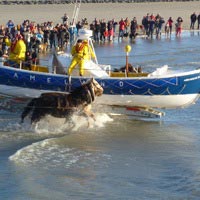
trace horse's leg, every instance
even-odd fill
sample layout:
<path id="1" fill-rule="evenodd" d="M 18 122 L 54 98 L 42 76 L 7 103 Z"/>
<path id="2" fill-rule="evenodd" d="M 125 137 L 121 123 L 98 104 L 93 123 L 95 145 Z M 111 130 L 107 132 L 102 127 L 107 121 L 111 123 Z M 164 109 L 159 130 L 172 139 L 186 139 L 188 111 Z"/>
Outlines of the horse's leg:
<path id="1" fill-rule="evenodd" d="M 86 106 L 85 106 L 83 110 L 83 114 L 87 117 L 88 121 L 88 128 L 90 126 L 89 119 L 89 117 L 93 119 L 95 122 L 96 120 L 95 115 L 92 113 L 91 108 L 91 104 L 90 104 Z"/>
<path id="2" fill-rule="evenodd" d="M 75 127 L 76 124 L 75 123 L 73 119 L 72 118 L 72 113 L 74 112 L 69 112 L 66 116 L 65 114 L 65 119 L 64 124 L 67 123 L 69 123 L 71 127 Z"/>
<path id="3" fill-rule="evenodd" d="M 24 109 L 21 115 L 21 123 L 25 122 L 24 121 L 24 118 L 28 115 L 33 108 L 35 103 L 35 99 L 32 99 L 27 105 Z"/>
<path id="4" fill-rule="evenodd" d="M 43 113 L 42 109 L 35 108 L 32 113 L 31 118 L 31 125 L 33 123 L 37 123 L 41 118 L 45 116 L 44 111 Z"/>
<path id="5" fill-rule="evenodd" d="M 85 106 L 83 110 L 84 114 L 88 117 L 90 117 L 95 121 L 96 121 L 95 116 L 91 110 L 91 104 L 90 104 L 86 106 Z"/>

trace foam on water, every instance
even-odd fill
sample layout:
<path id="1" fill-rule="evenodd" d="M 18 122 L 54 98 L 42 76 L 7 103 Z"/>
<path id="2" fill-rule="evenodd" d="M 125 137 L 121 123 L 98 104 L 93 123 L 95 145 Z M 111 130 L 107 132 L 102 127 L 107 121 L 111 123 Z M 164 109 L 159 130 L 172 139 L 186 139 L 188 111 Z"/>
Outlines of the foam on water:
<path id="1" fill-rule="evenodd" d="M 52 167 L 56 167 L 60 165 L 65 165 L 61 167 L 69 168 L 73 164 L 84 158 L 84 160 L 90 159 L 91 153 L 86 151 L 79 150 L 65 146 L 57 144 L 60 138 L 59 136 L 76 133 L 78 131 L 84 133 L 84 130 L 91 130 L 100 128 L 104 127 L 106 123 L 113 120 L 107 114 L 97 113 L 95 115 L 95 120 L 91 119 L 87 119 L 83 116 L 73 115 L 70 121 L 68 121 L 64 118 L 56 118 L 51 116 L 47 116 L 36 124 L 31 126 L 32 130 L 36 133 L 37 136 L 41 136 L 42 141 L 32 143 L 32 144 L 22 148 L 17 151 L 16 153 L 9 157 L 9 160 L 16 162 L 17 164 L 28 165 L 34 166 L 34 164 L 43 166 Z M 55 138 L 48 138 L 53 136 Z"/>
<path id="2" fill-rule="evenodd" d="M 57 147 L 52 141 L 53 141 L 53 138 L 49 139 L 46 139 L 42 141 L 34 143 L 23 148 L 19 150 L 13 155 L 9 157 L 9 160 L 14 161 L 18 163 L 25 164 L 33 164 L 37 162 L 41 159 L 41 162 L 45 162 L 46 159 L 47 161 L 52 154 L 52 153 L 56 151 Z M 43 158 L 43 159 L 40 158 L 44 157 Z"/>
<path id="3" fill-rule="evenodd" d="M 110 159 L 109 155 L 106 155 L 102 153 L 97 151 L 92 151 L 87 149 L 71 148 L 67 146 L 69 145 L 63 144 L 59 144 L 60 140 L 57 138 L 52 138 L 50 139 L 46 139 L 42 141 L 37 142 L 27 146 L 17 151 L 16 153 L 9 157 L 9 160 L 13 162 L 18 165 L 29 166 L 34 167 L 32 166 L 36 166 L 44 169 L 51 168 L 57 168 L 59 167 L 68 169 L 77 163 L 80 168 L 87 166 L 90 166 L 91 164 L 95 164 L 96 160 L 99 159 L 103 160 L 106 159 Z"/>
<path id="4" fill-rule="evenodd" d="M 200 65 L 200 61 L 191 61 L 193 62 L 188 62 L 188 65 L 195 66 L 199 67 Z"/>

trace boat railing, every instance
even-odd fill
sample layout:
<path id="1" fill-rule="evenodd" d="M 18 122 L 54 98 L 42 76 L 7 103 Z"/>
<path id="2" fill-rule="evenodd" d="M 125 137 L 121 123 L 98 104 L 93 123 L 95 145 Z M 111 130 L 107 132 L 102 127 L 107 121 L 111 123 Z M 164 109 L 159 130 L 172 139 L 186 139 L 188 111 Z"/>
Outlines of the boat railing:
<path id="1" fill-rule="evenodd" d="M 122 72 L 116 72 L 112 71 L 110 74 L 110 77 L 147 77 L 149 73 L 145 72 L 138 73 L 134 72 L 128 72 L 130 73 Z"/>
<path id="2" fill-rule="evenodd" d="M 111 70 L 111 65 L 107 65 L 99 64 L 97 65 L 101 68 L 100 69 L 104 71 L 110 76 Z"/>
<path id="3" fill-rule="evenodd" d="M 30 66 L 28 66 L 26 65 L 30 63 L 25 61 L 20 61 L 18 65 L 18 69 L 22 70 L 26 70 L 33 71 L 42 72 L 49 73 L 49 71 L 48 66 L 43 66 L 35 63 L 31 63 Z M 4 59 L 2 63 L 3 66 L 11 67 L 16 68 L 16 64 L 18 63 L 15 63 L 11 64 L 7 62 L 9 60 L 5 59 Z"/>

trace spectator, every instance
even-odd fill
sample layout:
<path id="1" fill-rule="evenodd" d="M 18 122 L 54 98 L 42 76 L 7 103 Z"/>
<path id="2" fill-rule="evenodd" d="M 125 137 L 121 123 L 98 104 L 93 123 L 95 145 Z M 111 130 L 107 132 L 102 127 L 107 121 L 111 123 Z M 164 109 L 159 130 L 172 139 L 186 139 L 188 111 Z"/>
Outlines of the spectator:
<path id="1" fill-rule="evenodd" d="M 111 41 L 113 40 L 114 31 L 113 30 L 113 25 L 112 21 L 108 21 L 108 26 L 107 24 L 108 32 L 108 40 Z"/>
<path id="2" fill-rule="evenodd" d="M 169 33 L 171 37 L 172 30 L 172 26 L 173 22 L 172 17 L 169 17 L 169 18 L 166 24 L 165 29 L 165 33 Z M 168 31 L 168 29 L 169 29 L 169 30 Z"/>
<path id="3" fill-rule="evenodd" d="M 125 30 L 124 34 L 125 32 L 127 36 L 128 34 L 128 30 L 130 26 L 130 21 L 127 16 L 125 20 L 124 19 L 125 25 L 125 29 L 124 32 Z"/>
<path id="4" fill-rule="evenodd" d="M 116 22 L 114 18 L 112 19 L 113 29 L 113 37 L 115 37 L 116 33 L 116 27 L 118 23 Z"/>
<path id="5" fill-rule="evenodd" d="M 71 23 L 70 26 L 68 30 L 70 39 L 70 43 L 72 46 L 73 42 L 74 44 L 75 38 L 77 35 L 78 34 L 76 26 L 73 26 Z"/>
<path id="6" fill-rule="evenodd" d="M 150 19 L 149 14 L 148 12 L 147 15 L 143 17 L 142 22 L 142 24 L 145 30 L 145 33 L 148 37 L 149 35 L 149 23 Z"/>
<path id="7" fill-rule="evenodd" d="M 58 43 L 57 44 L 58 39 L 57 36 L 58 32 L 55 26 L 53 29 L 53 30 L 50 31 L 49 39 L 50 41 L 50 48 L 51 50 L 54 46 L 55 49 L 57 49 Z"/>
<path id="8" fill-rule="evenodd" d="M 195 13 L 195 11 L 190 17 L 191 24 L 190 25 L 190 29 L 194 29 L 194 26 L 197 19 L 197 17 Z"/>
<path id="9" fill-rule="evenodd" d="M 99 21 L 96 21 L 96 22 L 94 26 L 94 38 L 95 42 L 99 42 L 100 38 L 100 25 Z"/>
<path id="10" fill-rule="evenodd" d="M 165 22 L 164 18 L 163 17 L 159 17 L 159 19 L 158 17 L 156 21 L 157 21 L 156 33 L 156 37 L 159 38 L 161 35 L 163 25 Z"/>
<path id="11" fill-rule="evenodd" d="M 48 45 L 47 46 L 47 50 L 49 48 L 50 42 L 49 38 L 50 34 L 50 31 L 48 26 L 45 26 L 43 29 L 43 34 L 44 32 L 43 36 L 43 40 L 44 44 Z"/>
<path id="12" fill-rule="evenodd" d="M 133 39 L 131 38 L 135 39 L 136 35 L 137 26 L 138 26 L 136 17 L 135 16 L 131 22 L 130 31 L 130 39 Z"/>
<path id="13" fill-rule="evenodd" d="M 105 19 L 102 19 L 100 23 L 100 39 L 101 41 L 105 41 L 105 35 L 104 34 L 106 30 L 106 24 Z"/>
<path id="14" fill-rule="evenodd" d="M 153 35 L 155 26 L 155 22 L 154 18 L 151 18 L 149 22 L 149 35 L 152 39 L 153 37 Z"/>
<path id="15" fill-rule="evenodd" d="M 125 26 L 126 25 L 124 20 L 122 17 L 121 20 L 119 22 L 119 31 L 118 40 L 121 36 L 122 40 L 124 36 Z"/>
<path id="16" fill-rule="evenodd" d="M 183 20 L 180 16 L 179 18 L 178 16 L 177 21 L 175 25 L 176 27 L 176 36 L 180 36 L 182 31 L 182 26 Z"/>
<path id="17" fill-rule="evenodd" d="M 77 30 L 77 34 L 82 27 L 83 29 L 83 27 L 80 21 L 78 21 L 76 25 Z"/>
<path id="18" fill-rule="evenodd" d="M 69 16 L 65 13 L 63 17 L 60 19 L 62 19 L 62 23 L 68 25 Z"/>
<path id="19" fill-rule="evenodd" d="M 199 29 L 200 27 L 200 13 L 197 17 L 197 24 L 198 22 L 197 29 Z"/>
<path id="20" fill-rule="evenodd" d="M 6 25 L 10 34 L 11 30 L 14 26 L 14 24 L 12 20 L 9 20 Z"/>
<path id="21" fill-rule="evenodd" d="M 67 31 L 63 24 L 59 27 L 58 32 L 58 43 L 59 49 L 63 50 L 65 43 L 65 36 Z"/>

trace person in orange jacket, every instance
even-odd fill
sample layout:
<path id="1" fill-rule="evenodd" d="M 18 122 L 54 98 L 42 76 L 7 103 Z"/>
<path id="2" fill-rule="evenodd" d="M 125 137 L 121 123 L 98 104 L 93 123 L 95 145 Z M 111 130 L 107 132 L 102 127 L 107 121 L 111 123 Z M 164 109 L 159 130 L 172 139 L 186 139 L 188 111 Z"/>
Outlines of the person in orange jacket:
<path id="1" fill-rule="evenodd" d="M 18 35 L 15 39 L 10 45 L 10 53 L 8 58 L 8 62 L 10 66 L 15 67 L 19 67 L 20 63 L 25 60 L 26 52 L 26 45 L 23 39 L 22 35 Z"/>
<path id="2" fill-rule="evenodd" d="M 96 57 L 96 56 L 92 48 L 89 44 L 87 40 L 84 40 L 83 42 L 87 51 L 87 53 L 85 57 L 86 61 L 87 60 L 95 59 Z"/>
<path id="3" fill-rule="evenodd" d="M 70 65 L 68 69 L 68 75 L 71 76 L 73 70 L 78 64 L 79 68 L 79 75 L 82 76 L 84 75 L 84 70 L 85 62 L 91 59 L 91 58 L 95 58 L 95 55 L 91 47 L 88 43 L 87 41 L 83 41 L 79 39 L 77 42 L 77 44 L 72 47 L 71 53 L 73 57 L 73 58 Z"/>

